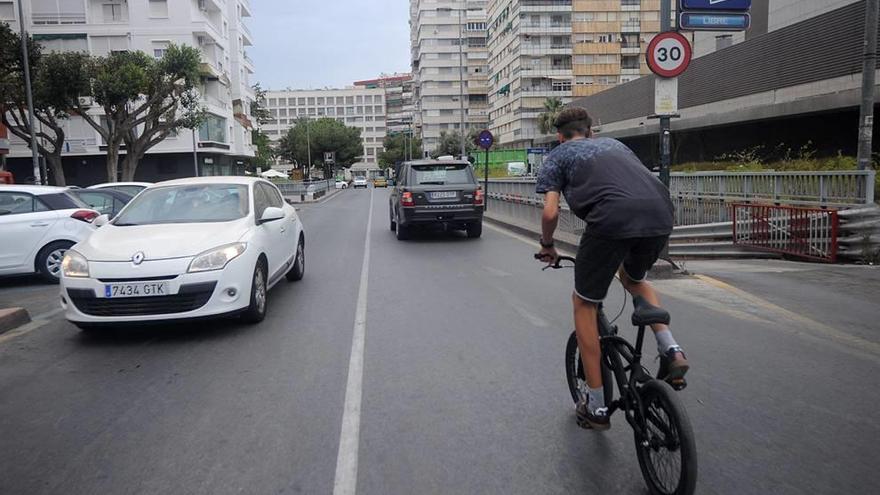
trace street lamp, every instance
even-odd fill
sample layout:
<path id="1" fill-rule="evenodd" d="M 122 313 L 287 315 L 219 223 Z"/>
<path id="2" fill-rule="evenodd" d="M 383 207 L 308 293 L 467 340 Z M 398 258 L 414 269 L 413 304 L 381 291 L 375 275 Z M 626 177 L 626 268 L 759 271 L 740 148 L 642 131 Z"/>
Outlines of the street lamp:
<path id="1" fill-rule="evenodd" d="M 18 0 L 18 13 L 20 28 L 21 45 L 26 95 L 26 100 L 28 111 L 29 126 L 31 135 L 31 144 L 33 168 L 34 176 L 36 184 L 43 184 L 42 180 L 35 133 L 36 133 L 34 117 L 34 111 L 29 63 L 28 42 L 28 38 L 25 26 L 23 7 L 23 0 Z"/>
<path id="2" fill-rule="evenodd" d="M 463 49 L 462 18 L 462 11 L 461 7 L 458 11 L 458 19 L 459 37 L 458 41 L 459 49 L 459 61 L 460 89 L 459 101 L 460 105 L 460 127 L 459 127 L 461 142 L 461 157 L 463 160 L 466 155 L 466 145 L 465 140 L 466 138 L 464 112 L 464 78 Z"/>

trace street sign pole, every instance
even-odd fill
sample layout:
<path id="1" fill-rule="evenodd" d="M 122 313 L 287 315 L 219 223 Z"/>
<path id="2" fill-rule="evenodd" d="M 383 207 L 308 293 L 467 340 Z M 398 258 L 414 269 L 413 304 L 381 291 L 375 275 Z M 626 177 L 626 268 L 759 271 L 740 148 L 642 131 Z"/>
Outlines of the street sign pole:
<path id="1" fill-rule="evenodd" d="M 489 151 L 494 142 L 494 137 L 489 130 L 482 130 L 477 137 L 476 144 L 485 150 L 484 185 L 484 210 L 488 210 L 488 187 L 489 165 Z"/>
<path id="2" fill-rule="evenodd" d="M 857 161 L 859 170 L 866 170 L 870 168 L 872 160 L 872 144 L 874 113 L 875 74 L 877 62 L 877 53 L 876 49 L 878 38 L 877 32 L 878 24 L 878 7 L 880 0 L 866 0 L 866 13 L 864 47 L 864 60 L 862 74 L 861 105 L 859 127 L 858 152 Z"/>
<path id="3" fill-rule="evenodd" d="M 18 0 L 18 8 L 23 66 L 26 97 L 28 112 L 29 126 L 31 137 L 31 146 L 34 178 L 35 184 L 43 184 L 38 155 L 38 148 L 34 116 L 34 110 L 32 93 L 32 89 L 29 63 L 28 36 L 26 31 L 22 4 L 24 0 Z"/>
<path id="4" fill-rule="evenodd" d="M 670 184 L 670 176 L 671 156 L 670 151 L 671 129 L 671 117 L 667 115 L 660 117 L 660 132 L 659 136 L 660 148 L 660 178 L 664 185 L 668 188 Z M 660 9 L 660 32 L 666 32 L 671 30 L 672 0 L 661 0 Z"/>

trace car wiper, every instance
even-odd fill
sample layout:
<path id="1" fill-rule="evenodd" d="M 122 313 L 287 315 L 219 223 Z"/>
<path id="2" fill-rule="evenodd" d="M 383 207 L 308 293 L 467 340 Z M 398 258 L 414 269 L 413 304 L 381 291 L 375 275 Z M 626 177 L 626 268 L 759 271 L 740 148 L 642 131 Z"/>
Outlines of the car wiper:
<path id="1" fill-rule="evenodd" d="M 115 223 L 112 225 L 117 226 L 137 226 L 140 224 L 134 223 Z"/>
<path id="2" fill-rule="evenodd" d="M 428 182 L 421 182 L 418 184 L 423 185 L 443 185 L 447 184 L 443 181 L 430 181 Z"/>

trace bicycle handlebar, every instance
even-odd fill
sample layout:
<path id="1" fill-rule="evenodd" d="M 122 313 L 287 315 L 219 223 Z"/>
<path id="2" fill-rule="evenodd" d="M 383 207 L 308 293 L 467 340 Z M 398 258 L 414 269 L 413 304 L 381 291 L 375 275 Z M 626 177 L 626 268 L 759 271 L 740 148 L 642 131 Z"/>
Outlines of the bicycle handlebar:
<path id="1" fill-rule="evenodd" d="M 545 270 L 549 268 L 556 269 L 565 268 L 565 266 L 560 265 L 560 262 L 565 261 L 575 263 L 575 258 L 567 256 L 559 256 L 554 263 L 553 263 L 546 266 L 541 270 Z M 543 261 L 542 255 L 536 253 L 534 256 L 535 260 Z"/>

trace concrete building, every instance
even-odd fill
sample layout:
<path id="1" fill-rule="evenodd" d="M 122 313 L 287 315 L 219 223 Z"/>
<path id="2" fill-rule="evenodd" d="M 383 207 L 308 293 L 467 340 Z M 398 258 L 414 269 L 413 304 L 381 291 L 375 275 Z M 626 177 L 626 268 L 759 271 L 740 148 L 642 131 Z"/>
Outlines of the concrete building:
<path id="1" fill-rule="evenodd" d="M 410 0 L 410 14 L 412 69 L 415 80 L 415 121 L 421 135 L 425 152 L 429 153 L 438 145 L 441 133 L 447 131 L 482 129 L 488 124 L 486 22 L 486 0 Z"/>
<path id="2" fill-rule="evenodd" d="M 380 88 L 385 91 L 385 107 L 387 133 L 397 133 L 414 132 L 414 116 L 415 106 L 413 97 L 414 81 L 412 74 L 398 74 L 386 75 L 382 74 L 379 78 L 354 82 L 354 86 L 371 89 Z"/>
<path id="3" fill-rule="evenodd" d="M 32 0 L 22 4 L 28 31 L 42 46 L 44 51 L 84 51 L 100 57 L 115 51 L 139 50 L 159 58 L 170 43 L 198 47 L 202 53 L 202 83 L 199 89 L 208 113 L 207 122 L 195 132 L 183 130 L 151 149 L 139 165 L 136 177 L 141 180 L 162 180 L 195 174 L 193 151 L 195 146 L 200 176 L 242 173 L 246 162 L 255 154 L 251 139 L 249 115 L 254 96 L 249 79 L 255 68 L 244 50 L 254 42 L 244 20 L 252 14 L 249 0 Z M 65 174 L 69 183 L 83 185 L 105 181 L 104 162 L 105 147 L 99 134 L 81 119 L 74 117 L 65 122 L 67 140 L 64 161 Z M 30 151 L 19 138 L 12 137 L 11 166 L 20 178 L 31 177 Z M 17 5 L 12 0 L 0 0 L 0 22 L 8 22 L 17 29 Z"/>
<path id="4" fill-rule="evenodd" d="M 295 125 L 298 119 L 334 118 L 348 126 L 360 128 L 363 141 L 363 162 L 373 163 L 377 161 L 377 156 L 383 149 L 383 141 L 387 132 L 386 123 L 385 90 L 381 88 L 352 87 L 343 89 L 296 90 L 267 91 L 267 107 L 273 119 L 262 127 L 271 140 L 276 141 Z"/>
<path id="5" fill-rule="evenodd" d="M 574 84 L 573 95 L 577 97 L 588 96 L 651 73 L 645 59 L 645 51 L 648 43 L 660 31 L 660 20 L 659 16 L 660 0 L 575 0 L 572 5 L 572 27 Z"/>
<path id="6" fill-rule="evenodd" d="M 490 0 L 488 35 L 490 76 L 489 80 L 490 128 L 500 146 L 511 148 L 529 147 L 542 136 L 538 128 L 538 117 L 544 110 L 544 102 L 554 97 L 568 104 L 572 95 L 572 2 L 568 0 Z"/>

